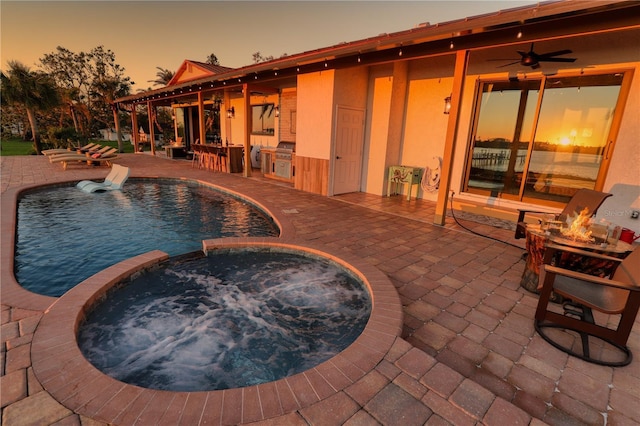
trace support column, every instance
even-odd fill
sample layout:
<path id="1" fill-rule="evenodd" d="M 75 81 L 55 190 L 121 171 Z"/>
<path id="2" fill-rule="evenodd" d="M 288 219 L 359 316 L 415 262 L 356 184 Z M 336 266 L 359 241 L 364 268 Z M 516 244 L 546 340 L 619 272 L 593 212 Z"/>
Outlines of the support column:
<path id="1" fill-rule="evenodd" d="M 205 124 L 204 101 L 204 95 L 200 90 L 198 93 L 198 113 L 199 125 L 200 143 L 202 144 L 206 143 L 206 131 Z"/>
<path id="2" fill-rule="evenodd" d="M 252 111 L 250 99 L 250 92 L 248 84 L 244 83 L 243 86 L 244 112 L 243 116 L 245 133 L 244 138 L 244 169 L 243 173 L 244 177 L 251 177 L 251 142 L 252 120 Z"/>
<path id="3" fill-rule="evenodd" d="M 443 157 L 441 178 L 434 218 L 434 224 L 445 225 L 446 211 L 451 185 L 452 164 L 455 156 L 455 152 L 458 129 L 461 100 L 463 94 L 464 82 L 468 64 L 469 55 L 469 51 L 464 50 L 456 52 L 456 58 L 451 99 L 451 107 L 448 119 L 447 129 Z"/>
<path id="4" fill-rule="evenodd" d="M 223 99 L 224 111 L 220 112 L 222 113 L 224 118 L 224 137 L 222 142 L 223 144 L 227 141 L 231 139 L 231 119 L 227 117 L 227 111 L 231 106 L 231 100 L 229 92 L 225 90 L 223 95 Z"/>
<path id="5" fill-rule="evenodd" d="M 136 106 L 135 102 L 132 106 L 131 116 L 132 128 L 131 136 L 133 140 L 134 146 L 134 152 L 138 153 L 139 145 L 138 125 L 137 118 L 136 110 Z"/>
<path id="6" fill-rule="evenodd" d="M 152 155 L 155 155 L 155 135 L 153 121 L 153 119 L 154 121 L 151 101 L 147 101 L 147 108 L 149 127 L 149 134 L 151 151 Z"/>

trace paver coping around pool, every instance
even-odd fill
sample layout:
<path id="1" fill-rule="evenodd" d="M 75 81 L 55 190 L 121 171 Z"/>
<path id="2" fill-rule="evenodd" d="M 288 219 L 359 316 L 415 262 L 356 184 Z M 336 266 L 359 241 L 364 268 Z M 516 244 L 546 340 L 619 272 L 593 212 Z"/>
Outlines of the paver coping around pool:
<path id="1" fill-rule="evenodd" d="M 203 241 L 204 251 L 255 246 L 293 249 L 328 258 L 348 268 L 360 277 L 370 291 L 372 302 L 371 316 L 362 334 L 345 350 L 314 368 L 276 381 L 242 388 L 199 392 L 176 392 L 147 389 L 121 382 L 102 373 L 84 358 L 77 343 L 77 331 L 87 312 L 96 301 L 104 297 L 108 290 L 134 274 L 156 266 L 170 257 L 162 251 L 152 251 L 123 261 L 94 275 L 67 292 L 46 310 L 33 338 L 32 347 L 32 362 L 34 374 L 45 389 L 59 402 L 74 412 L 103 422 L 117 424 L 197 424 L 204 419 L 217 424 L 241 424 L 277 417 L 309 406 L 336 394 L 363 377 L 383 359 L 402 332 L 402 309 L 399 297 L 389 278 L 376 268 L 355 257 L 308 244 L 300 245 L 290 239 L 272 238 L 225 238 Z"/>

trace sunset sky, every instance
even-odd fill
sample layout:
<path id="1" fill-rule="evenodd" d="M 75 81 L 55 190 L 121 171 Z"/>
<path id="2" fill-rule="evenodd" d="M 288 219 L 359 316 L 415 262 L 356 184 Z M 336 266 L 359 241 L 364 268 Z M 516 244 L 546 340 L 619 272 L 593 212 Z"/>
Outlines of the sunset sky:
<path id="1" fill-rule="evenodd" d="M 45 54 L 55 52 L 57 45 L 76 53 L 87 52 L 100 45 L 114 52 L 118 63 L 136 84 L 133 91 L 151 87 L 159 67 L 175 71 L 185 59 L 204 62 L 211 53 L 216 55 L 221 65 L 238 68 L 253 63 L 253 53 L 260 52 L 264 57 L 298 53 L 412 28 L 425 21 L 432 24 L 538 3 L 534 1 L 288 1 L 281 2 L 261 1 L 12 1 L 1 0 L 0 5 L 0 67 L 4 70 L 9 60 L 17 60 L 34 69 L 38 67 L 39 59 Z"/>

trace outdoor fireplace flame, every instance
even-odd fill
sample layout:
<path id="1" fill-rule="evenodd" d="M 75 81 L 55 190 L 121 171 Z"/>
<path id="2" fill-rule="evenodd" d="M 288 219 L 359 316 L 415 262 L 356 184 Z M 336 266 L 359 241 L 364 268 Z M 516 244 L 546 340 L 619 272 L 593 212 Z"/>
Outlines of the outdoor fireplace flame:
<path id="1" fill-rule="evenodd" d="M 590 243 L 594 242 L 596 240 L 591 236 L 592 232 L 589 229 L 591 217 L 588 208 L 584 208 L 579 214 L 569 215 L 567 219 L 568 228 L 566 228 L 561 231 L 562 235 L 575 241 Z"/>

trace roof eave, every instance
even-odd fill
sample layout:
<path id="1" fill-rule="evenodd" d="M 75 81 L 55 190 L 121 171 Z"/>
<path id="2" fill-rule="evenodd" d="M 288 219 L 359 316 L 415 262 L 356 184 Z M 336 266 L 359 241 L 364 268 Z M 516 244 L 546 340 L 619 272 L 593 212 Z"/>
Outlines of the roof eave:
<path id="1" fill-rule="evenodd" d="M 489 34 L 502 32 L 506 30 L 563 21 L 569 19 L 583 19 L 588 16 L 596 17 L 600 14 L 631 8 L 638 11 L 640 3 L 616 0 L 584 0 L 578 1 L 563 0 L 540 3 L 535 5 L 504 10 L 493 13 L 431 25 L 425 24 L 406 30 L 390 34 L 384 34 L 369 38 L 309 51 L 235 69 L 209 77 L 199 79 L 118 99 L 116 102 L 135 102 L 161 95 L 166 97 L 179 96 L 175 91 L 180 91 L 198 89 L 210 85 L 212 90 L 226 87 L 215 87 L 215 83 L 228 83 L 229 87 L 238 86 L 249 76 L 289 69 L 294 69 L 354 55 L 362 55 L 402 47 L 406 49 L 412 46 L 430 43 L 434 45 L 433 55 L 440 50 L 444 51 L 444 42 L 448 46 L 451 41 L 455 41 L 457 50 L 463 47 L 457 42 L 467 43 L 467 48 L 475 46 L 469 41 L 475 39 L 478 46 L 484 46 L 483 41 Z M 553 30 L 559 34 L 571 35 L 574 28 L 565 28 L 561 25 L 554 25 Z M 611 25 L 605 20 L 601 20 L 601 26 Z M 514 38 L 513 43 L 525 41 L 527 39 L 518 40 Z M 629 13 L 630 19 L 639 14 Z"/>

